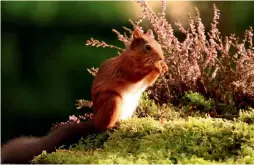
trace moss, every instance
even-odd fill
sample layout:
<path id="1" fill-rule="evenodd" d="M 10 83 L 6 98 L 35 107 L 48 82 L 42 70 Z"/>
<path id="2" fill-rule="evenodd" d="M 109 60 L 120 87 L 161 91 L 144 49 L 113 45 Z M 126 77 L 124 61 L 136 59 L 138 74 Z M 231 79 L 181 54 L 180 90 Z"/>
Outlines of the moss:
<path id="1" fill-rule="evenodd" d="M 158 120 L 159 119 L 164 119 L 171 120 L 179 118 L 185 116 L 181 110 L 175 107 L 170 104 L 161 104 L 163 105 L 156 104 L 154 100 L 149 99 L 148 94 L 145 92 L 144 92 L 141 99 L 138 107 L 136 111 L 136 116 L 139 117 L 151 117 Z"/>
<path id="2" fill-rule="evenodd" d="M 103 147 L 104 142 L 108 139 L 110 135 L 109 136 L 111 130 L 108 131 L 100 134 L 94 134 L 90 135 L 85 138 L 81 138 L 78 143 L 72 145 L 69 149 L 75 151 L 87 151 L 92 149 L 101 148 Z"/>
<path id="3" fill-rule="evenodd" d="M 237 120 L 233 121 L 222 119 L 216 119 L 208 117 L 203 118 L 199 117 L 190 117 L 187 119 L 180 118 L 173 120 L 168 120 L 163 123 L 150 117 L 142 118 L 133 118 L 122 122 L 116 130 L 95 136 L 94 135 L 82 140 L 76 145 L 72 146 L 71 150 L 59 150 L 55 153 L 49 154 L 44 153 L 34 159 L 33 163 L 53 163 L 84 164 L 91 163 L 102 164 L 113 163 L 130 164 L 135 163 L 139 164 L 148 163 L 164 164 L 179 163 L 187 164 L 198 163 L 202 164 L 211 163 L 254 163 L 254 125 Z"/>
<path id="4" fill-rule="evenodd" d="M 241 110 L 239 114 L 239 118 L 238 119 L 243 122 L 245 122 L 249 124 L 253 124 L 254 122 L 254 109 L 253 108 L 249 108 L 246 112 L 246 110 Z"/>
<path id="5" fill-rule="evenodd" d="M 190 115 L 181 109 L 166 104 L 160 105 L 149 99 L 146 93 L 144 93 L 135 116 L 129 120 L 123 121 L 115 128 L 103 133 L 97 135 L 93 134 L 81 139 L 79 142 L 73 145 L 67 150 L 58 149 L 55 153 L 48 154 L 44 152 L 33 160 L 33 163 L 45 163 L 49 164 L 53 163 L 76 164 L 133 164 L 192 164 L 196 163 L 201 164 L 233 163 L 242 164 L 254 164 L 254 110 L 250 108 L 249 110 L 241 110 L 237 118 L 233 120 L 229 120 L 220 118 L 212 118 L 206 115 L 200 115 L 198 112 Z M 211 107 L 212 103 L 195 94 L 188 96 L 193 104 L 203 105 L 198 108 Z"/>
<path id="6" fill-rule="evenodd" d="M 214 109 L 215 105 L 214 101 L 210 99 L 208 100 L 206 100 L 204 96 L 196 92 L 193 92 L 189 91 L 191 92 L 186 92 L 183 98 L 183 103 L 184 101 L 186 105 L 187 104 L 188 107 L 193 106 L 194 106 L 199 110 L 201 110 L 205 112 L 209 112 L 210 110 Z"/>

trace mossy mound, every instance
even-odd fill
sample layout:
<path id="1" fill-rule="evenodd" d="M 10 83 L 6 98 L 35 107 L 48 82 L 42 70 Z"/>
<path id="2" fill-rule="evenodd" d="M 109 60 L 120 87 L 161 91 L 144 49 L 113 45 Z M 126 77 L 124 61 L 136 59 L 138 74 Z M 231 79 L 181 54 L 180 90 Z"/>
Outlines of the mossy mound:
<path id="1" fill-rule="evenodd" d="M 192 117 L 182 118 L 178 116 L 176 119 L 172 119 L 172 115 L 167 115 L 170 117 L 162 121 L 151 117 L 139 118 L 135 117 L 123 122 L 114 130 L 110 130 L 102 134 L 96 135 L 92 135 L 84 139 L 82 139 L 68 150 L 58 150 L 54 153 L 48 154 L 44 152 L 33 160 L 33 163 L 62 164 L 106 164 L 110 163 L 129 164 L 146 164 L 150 163 L 161 164 L 174 164 L 178 163 L 188 164 L 197 163 L 202 164 L 209 163 L 221 163 L 254 164 L 254 126 L 253 122 L 254 110 L 252 109 L 247 112 L 241 112 L 239 118 L 234 120 L 230 120 L 207 117 Z M 178 113 L 169 110 L 169 113 Z"/>

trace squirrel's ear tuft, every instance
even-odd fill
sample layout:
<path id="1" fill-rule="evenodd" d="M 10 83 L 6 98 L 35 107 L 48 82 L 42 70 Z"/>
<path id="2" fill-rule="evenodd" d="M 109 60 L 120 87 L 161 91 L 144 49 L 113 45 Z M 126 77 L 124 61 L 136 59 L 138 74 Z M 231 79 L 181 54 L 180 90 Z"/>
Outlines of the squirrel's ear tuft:
<path id="1" fill-rule="evenodd" d="M 137 26 L 133 32 L 133 38 L 142 38 L 143 33 L 142 32 Z"/>
<path id="2" fill-rule="evenodd" d="M 150 29 L 148 29 L 145 35 L 150 37 L 153 38 L 154 38 L 153 31 Z"/>

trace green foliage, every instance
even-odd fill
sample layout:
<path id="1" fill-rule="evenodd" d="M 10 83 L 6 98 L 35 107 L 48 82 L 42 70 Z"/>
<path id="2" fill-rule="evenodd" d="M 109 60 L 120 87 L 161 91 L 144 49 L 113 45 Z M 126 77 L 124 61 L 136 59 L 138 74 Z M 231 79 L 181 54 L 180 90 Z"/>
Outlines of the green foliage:
<path id="1" fill-rule="evenodd" d="M 179 111 L 177 112 L 175 107 L 169 104 L 161 104 L 163 105 L 156 104 L 154 100 L 149 99 L 147 92 L 144 92 L 141 99 L 139 103 L 139 105 L 136 111 L 136 115 L 139 117 L 152 117 L 155 119 L 166 119 L 171 120 L 176 119 L 184 115 Z"/>
<path id="2" fill-rule="evenodd" d="M 211 98 L 207 99 L 202 95 L 199 93 L 190 91 L 185 93 L 181 101 L 180 106 L 181 107 L 184 109 L 185 113 L 189 113 L 188 112 L 193 116 L 197 116 L 198 115 L 202 116 L 207 113 L 213 117 L 222 117 L 228 119 L 232 119 L 237 116 L 239 116 L 239 111 L 237 107 L 233 104 L 220 102 L 221 101 L 215 101 L 212 99 Z"/>
<path id="3" fill-rule="evenodd" d="M 5 10 L 6 14 L 11 14 L 13 20 L 18 16 L 22 18 L 25 22 L 38 24 L 40 26 L 54 25 L 59 23 L 63 24 L 67 24 L 81 25 L 87 22 L 92 22 L 96 19 L 100 21 L 104 24 L 115 24 L 119 22 L 124 22 L 127 20 L 121 18 L 127 17 L 125 12 L 120 12 L 119 8 L 121 8 L 125 8 L 126 5 L 130 5 L 130 3 L 122 2 L 118 3 L 119 9 L 115 7 L 115 2 L 107 2 L 109 3 L 101 2 L 84 2 L 80 1 L 72 2 L 50 1 L 46 2 L 40 1 L 33 2 L 25 1 L 19 2 L 3 2 L 2 4 Z M 69 12 L 71 7 L 73 12 Z M 101 8 L 102 4 L 105 8 Z M 115 13 L 119 13 L 116 16 Z M 85 19 L 79 19 L 80 17 Z M 96 11 L 100 10 L 100 12 Z M 57 21 L 54 20 L 57 19 Z"/>
<path id="4" fill-rule="evenodd" d="M 45 163 L 49 164 L 53 163 L 76 164 L 133 164 L 192 164 L 196 163 L 201 164 L 234 163 L 249 164 L 254 163 L 254 110 L 250 108 L 248 111 L 240 110 L 239 118 L 232 120 L 228 120 L 220 118 L 202 117 L 198 114 L 195 114 L 190 117 L 183 113 L 182 109 L 177 108 L 170 105 L 157 105 L 154 101 L 149 99 L 147 93 L 144 93 L 141 100 L 135 117 L 120 123 L 120 125 L 106 132 L 96 135 L 90 135 L 86 138 L 82 138 L 79 142 L 71 146 L 69 150 L 58 150 L 54 153 L 48 154 L 44 152 L 33 160 L 33 163 Z M 204 110 L 209 110 L 209 108 L 214 106 L 214 102 L 210 100 L 207 101 L 203 96 L 197 93 L 190 92 L 184 95 L 188 103 L 194 105 Z"/>
<path id="5" fill-rule="evenodd" d="M 239 121 L 232 121 L 221 119 L 216 119 L 208 117 L 203 118 L 199 117 L 190 117 L 186 119 L 181 118 L 173 120 L 168 120 L 163 123 L 150 117 L 142 118 L 133 117 L 134 118 L 121 122 L 120 126 L 114 132 L 97 135 L 86 139 L 86 143 L 79 143 L 70 150 L 59 150 L 55 153 L 49 154 L 44 153 L 33 160 L 33 163 L 76 163 L 84 164 L 89 163 L 102 164 L 113 163 L 134 164 L 142 163 L 170 164 L 174 163 L 181 164 L 199 163 L 203 164 L 210 163 L 254 163 L 254 125 Z M 99 141 L 102 140 L 98 148 L 93 141 Z M 92 147 L 90 149 L 86 148 L 85 144 Z"/>
<path id="6" fill-rule="evenodd" d="M 97 148 L 102 148 L 104 143 L 108 138 L 110 133 L 110 131 L 105 132 L 100 134 L 96 134 L 98 135 L 94 134 L 90 135 L 85 138 L 81 138 L 78 143 L 75 144 L 69 147 L 71 148 L 68 149 L 75 151 L 86 151 Z"/>
<path id="7" fill-rule="evenodd" d="M 239 114 L 239 118 L 238 119 L 243 122 L 245 122 L 249 124 L 254 124 L 254 109 L 253 108 L 249 108 L 249 110 L 241 110 Z"/>
<path id="8" fill-rule="evenodd" d="M 158 107 L 159 105 L 156 104 L 154 100 L 150 100 L 147 93 L 145 92 L 144 92 L 139 103 L 139 107 L 138 107 L 136 112 L 137 116 L 141 117 L 145 117 L 150 116 L 157 117 L 159 116 L 159 112 Z"/>
<path id="9" fill-rule="evenodd" d="M 195 92 L 193 92 L 189 91 L 191 92 L 186 92 L 183 98 L 184 102 L 187 103 L 187 107 L 194 106 L 198 109 L 207 112 L 211 110 L 215 107 L 215 105 L 214 101 L 210 99 L 208 100 L 206 100 L 204 96 L 199 93 Z"/>

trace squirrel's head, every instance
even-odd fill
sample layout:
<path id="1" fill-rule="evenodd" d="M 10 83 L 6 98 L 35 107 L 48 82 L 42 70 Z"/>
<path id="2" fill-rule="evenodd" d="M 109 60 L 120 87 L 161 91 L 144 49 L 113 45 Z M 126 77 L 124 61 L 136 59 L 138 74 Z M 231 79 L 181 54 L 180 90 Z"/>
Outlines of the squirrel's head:
<path id="1" fill-rule="evenodd" d="M 129 50 L 135 52 L 131 55 L 137 60 L 142 61 L 144 61 L 145 59 L 146 63 L 153 63 L 162 60 L 164 60 L 165 57 L 164 57 L 162 49 L 160 44 L 155 40 L 152 30 L 149 29 L 145 34 L 138 28 L 134 28 L 136 29 L 133 32 L 132 37 L 133 39 L 130 45 Z"/>

